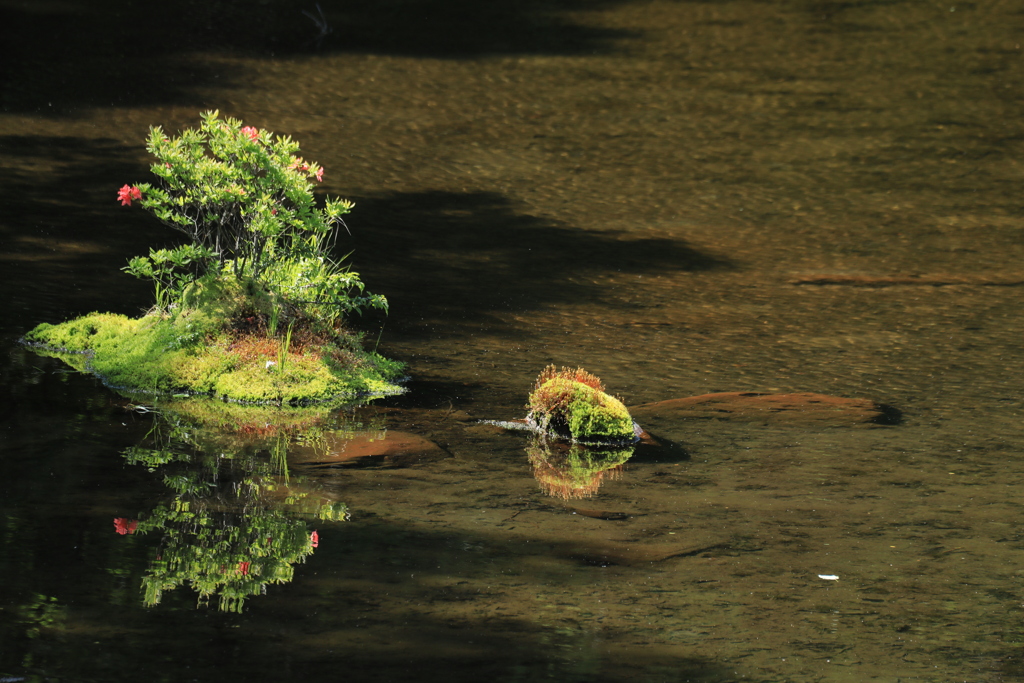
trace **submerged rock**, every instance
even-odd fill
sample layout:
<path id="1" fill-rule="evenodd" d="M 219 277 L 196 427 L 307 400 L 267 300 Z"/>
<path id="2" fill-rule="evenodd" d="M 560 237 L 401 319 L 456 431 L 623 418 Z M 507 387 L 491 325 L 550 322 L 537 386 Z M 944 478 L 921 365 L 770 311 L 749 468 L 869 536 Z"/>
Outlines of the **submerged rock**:
<path id="1" fill-rule="evenodd" d="M 392 430 L 382 430 L 378 432 L 369 431 L 355 434 L 345 434 L 315 443 L 292 448 L 289 452 L 289 460 L 310 470 L 335 467 L 342 464 L 364 459 L 385 463 L 389 465 L 404 465 L 447 457 L 447 452 L 436 443 L 417 434 Z"/>
<path id="2" fill-rule="evenodd" d="M 884 424 L 894 422 L 892 411 L 868 399 L 852 399 L 814 393 L 770 394 L 750 392 L 724 392 L 668 400 L 631 407 L 632 414 L 641 418 L 668 417 L 681 418 L 730 420 L 797 426 L 815 424 L 826 426 L 851 426 L 861 424 Z"/>

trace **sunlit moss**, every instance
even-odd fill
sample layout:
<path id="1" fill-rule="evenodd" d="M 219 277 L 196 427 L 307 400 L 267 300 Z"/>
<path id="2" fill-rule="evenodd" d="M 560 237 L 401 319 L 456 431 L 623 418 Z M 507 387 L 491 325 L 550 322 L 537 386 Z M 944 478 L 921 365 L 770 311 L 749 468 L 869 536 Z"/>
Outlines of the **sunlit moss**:
<path id="1" fill-rule="evenodd" d="M 112 387 L 142 392 L 204 394 L 245 403 L 295 404 L 399 393 L 403 390 L 394 382 L 401 376 L 402 364 L 361 349 L 355 339 L 345 331 L 306 336 L 294 341 L 264 332 L 258 335 L 245 329 L 246 320 L 261 323 L 268 317 L 269 296 L 250 284 L 222 279 L 197 281 L 184 293 L 183 307 L 173 315 L 154 313 L 135 319 L 111 313 L 94 313 L 60 324 L 40 324 L 24 338 L 45 353 L 59 356 L 77 369 L 92 372 Z"/>
<path id="2" fill-rule="evenodd" d="M 632 442 L 635 438 L 633 421 L 627 409 L 622 402 L 604 392 L 604 388 L 599 379 L 579 368 L 557 370 L 550 365 L 541 374 L 529 399 L 530 421 L 543 432 L 581 442 Z"/>

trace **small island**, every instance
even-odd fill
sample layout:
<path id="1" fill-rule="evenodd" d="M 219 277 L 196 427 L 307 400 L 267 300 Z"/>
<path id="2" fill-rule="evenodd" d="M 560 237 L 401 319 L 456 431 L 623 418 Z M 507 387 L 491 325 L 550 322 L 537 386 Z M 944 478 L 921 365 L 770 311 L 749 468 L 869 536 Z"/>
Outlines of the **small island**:
<path id="1" fill-rule="evenodd" d="M 137 204 L 189 239 L 173 249 L 159 249 L 130 260 L 125 271 L 155 283 L 155 304 L 144 316 L 134 319 L 112 313 L 94 313 L 59 324 L 41 323 L 23 338 L 41 353 L 59 356 L 75 368 L 95 374 L 108 386 L 128 391 L 211 396 L 242 403 L 298 405 L 401 393 L 402 364 L 363 348 L 361 336 L 346 325 L 348 316 L 370 309 L 388 310 L 385 297 L 367 293 L 357 273 L 331 256 L 339 228 L 347 228 L 342 218 L 354 206 L 350 201 L 328 198 L 321 209 L 316 205 L 312 181 L 321 182 L 325 169 L 298 156 L 299 146 L 291 138 L 248 126 L 214 111 L 203 114 L 201 126 L 168 138 L 159 126 L 151 128 L 146 149 L 157 158 L 151 167 L 157 182 L 123 186 L 117 196 L 124 206 Z"/>

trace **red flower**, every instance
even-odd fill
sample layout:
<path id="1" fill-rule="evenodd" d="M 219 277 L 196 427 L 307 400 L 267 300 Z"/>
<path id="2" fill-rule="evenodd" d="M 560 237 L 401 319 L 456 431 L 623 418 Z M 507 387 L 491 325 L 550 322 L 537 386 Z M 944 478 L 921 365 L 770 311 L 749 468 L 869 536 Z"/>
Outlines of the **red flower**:
<path id="1" fill-rule="evenodd" d="M 238 566 L 238 570 L 243 576 L 249 574 L 249 568 L 251 563 L 248 561 L 241 561 Z"/>
<path id="2" fill-rule="evenodd" d="M 136 200 L 141 199 L 142 195 L 141 190 L 135 186 L 130 186 L 126 184 L 119 190 L 117 198 L 120 200 L 123 206 L 127 205 L 131 205 L 132 200 Z"/>
<path id="3" fill-rule="evenodd" d="M 321 166 L 315 174 L 315 176 L 318 182 L 322 182 L 322 181 L 324 170 Z"/>
<path id="4" fill-rule="evenodd" d="M 319 540 L 318 531 L 313 531 L 310 538 L 313 549 L 314 548 L 318 547 Z"/>
<path id="5" fill-rule="evenodd" d="M 246 126 L 241 129 L 241 133 L 249 137 L 253 141 L 257 141 L 259 137 L 259 131 L 255 128 L 250 126 Z"/>
<path id="6" fill-rule="evenodd" d="M 138 520 L 130 520 L 126 518 L 114 518 L 114 526 L 117 533 L 121 535 L 133 534 L 136 529 L 138 524 Z"/>

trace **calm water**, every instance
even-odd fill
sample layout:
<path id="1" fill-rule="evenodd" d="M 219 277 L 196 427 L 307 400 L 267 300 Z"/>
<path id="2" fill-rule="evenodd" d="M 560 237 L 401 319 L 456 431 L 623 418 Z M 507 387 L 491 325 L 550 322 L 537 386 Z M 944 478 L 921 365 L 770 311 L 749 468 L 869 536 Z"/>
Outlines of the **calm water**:
<path id="1" fill-rule="evenodd" d="M 0 1 L 0 25 L 14 57 L 5 63 L 0 120 L 0 285 L 4 294 L 0 476 L 0 678 L 13 681 L 470 680 L 649 681 L 1011 681 L 1023 679 L 1024 464 L 1021 460 L 1022 337 L 1024 12 L 1012 1 L 491 1 L 320 2 L 329 34 L 303 13 L 316 7 L 284 2 L 22 2 Z M 391 316 L 359 322 L 385 353 L 409 363 L 411 393 L 284 430 L 199 430 L 172 406 L 150 414 L 128 409 L 133 400 L 15 344 L 30 327 L 100 309 L 135 314 L 149 303 L 149 287 L 118 271 L 128 258 L 172 239 L 160 225 L 114 201 L 117 187 L 147 178 L 144 137 L 150 124 L 180 130 L 210 108 L 300 140 L 305 154 L 325 166 L 325 191 L 357 201 L 348 250 L 369 288 L 391 300 Z M 899 424 L 852 427 L 652 417 L 646 426 L 678 447 L 639 452 L 587 499 L 552 498 L 533 477 L 527 439 L 476 422 L 520 417 L 533 378 L 548 363 L 586 367 L 631 405 L 719 391 L 816 392 L 891 405 Z M 190 577 L 215 592 L 207 601 L 185 584 Z"/>

